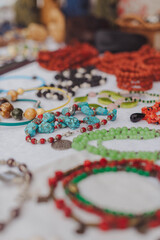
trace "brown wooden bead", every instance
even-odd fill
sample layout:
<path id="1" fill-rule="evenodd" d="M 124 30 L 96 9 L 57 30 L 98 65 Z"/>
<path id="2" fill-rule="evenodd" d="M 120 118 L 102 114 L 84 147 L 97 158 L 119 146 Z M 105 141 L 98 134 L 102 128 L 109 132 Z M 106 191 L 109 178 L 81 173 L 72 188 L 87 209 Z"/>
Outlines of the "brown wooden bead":
<path id="1" fill-rule="evenodd" d="M 6 118 L 10 118 L 11 116 L 11 112 L 14 108 L 12 104 L 8 102 L 4 102 L 6 103 L 1 104 L 0 109 L 0 113 L 2 117 Z"/>
<path id="2" fill-rule="evenodd" d="M 11 91 L 8 91 L 7 95 L 11 96 L 11 100 L 14 101 L 16 101 L 18 96 L 18 95 L 17 91 L 13 90 L 9 90 Z"/>
<path id="3" fill-rule="evenodd" d="M 36 110 L 32 108 L 29 108 L 25 111 L 24 116 L 25 118 L 29 120 L 33 120 L 36 116 L 37 114 Z"/>
<path id="4" fill-rule="evenodd" d="M 8 99 L 1 97 L 0 100 L 0 105 L 6 102 L 9 102 Z"/>

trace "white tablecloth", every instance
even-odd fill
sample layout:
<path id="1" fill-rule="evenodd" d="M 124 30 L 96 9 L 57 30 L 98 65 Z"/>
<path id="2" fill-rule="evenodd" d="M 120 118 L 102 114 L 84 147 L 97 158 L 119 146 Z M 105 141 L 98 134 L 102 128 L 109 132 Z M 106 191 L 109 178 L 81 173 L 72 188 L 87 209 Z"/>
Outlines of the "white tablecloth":
<path id="1" fill-rule="evenodd" d="M 34 178 L 30 192 L 30 196 L 24 207 L 20 217 L 8 226 L 4 232 L 0 233 L 0 240 L 28 240 L 35 236 L 40 236 L 47 240 L 57 239 L 62 240 L 143 240 L 158 240 L 160 236 L 160 228 L 149 231 L 146 235 L 139 234 L 136 230 L 132 229 L 121 231 L 116 231 L 102 232 L 97 229 L 88 229 L 84 235 L 78 235 L 74 232 L 78 225 L 71 219 L 66 219 L 61 212 L 56 209 L 52 201 L 44 204 L 36 204 L 37 195 L 48 193 L 47 178 L 52 175 L 55 170 L 66 170 L 82 162 L 87 158 L 95 160 L 100 159 L 100 156 L 89 154 L 86 151 L 78 152 L 72 149 L 64 151 L 57 151 L 51 148 L 49 144 L 33 146 L 25 141 L 24 127 L 4 127 L 0 126 L 0 149 L 1 159 L 7 159 L 11 157 L 20 162 L 26 163 L 34 174 Z M 149 210 L 155 209 L 160 207 L 160 187 L 156 181 L 132 174 L 122 173 L 111 173 L 87 178 L 80 184 L 80 188 L 84 196 L 101 206 L 108 207 L 122 211 L 131 211 L 136 213 Z M 159 150 L 160 138 L 150 140 L 121 140 L 105 141 L 105 146 L 115 149 L 135 151 L 142 150 L 150 151 Z M 132 109 L 119 109 L 116 122 L 109 122 L 106 126 L 107 130 L 111 127 L 120 127 L 124 126 L 131 127 L 136 126 L 147 127 L 159 129 L 158 125 L 149 125 L 144 120 L 136 124 L 130 122 L 130 115 L 134 112 L 140 112 L 143 105 L 138 103 L 138 106 Z M 24 67 L 6 74 L 9 75 L 37 75 L 45 78 L 47 83 L 53 82 L 53 72 L 49 72 L 39 67 L 37 63 L 33 63 Z M 3 216 L 7 216 L 9 207 L 13 205 L 15 192 L 13 194 L 9 187 L 1 184 L 0 211 L 0 221 L 3 220 Z M 0 88 L 12 89 L 33 87 L 37 86 L 39 82 L 35 80 L 0 81 Z M 82 96 L 91 91 L 99 91 L 103 89 L 119 91 L 116 85 L 116 80 L 114 76 L 108 75 L 108 80 L 105 86 L 88 89 L 79 90 L 77 96 Z M 41 105 L 46 109 L 50 109 L 62 103 L 58 102 L 41 99 Z M 93 216 L 91 216 L 81 211 L 78 211 L 81 217 L 93 221 L 98 219 Z M 14 106 L 19 106 L 24 109 L 33 105 L 30 103 L 15 103 Z M 25 93 L 22 97 L 36 99 L 35 92 Z M 151 92 L 155 92 L 159 93 L 160 87 L 160 83 L 155 83 Z M 95 98 L 89 101 L 95 103 Z M 59 194 L 63 193 L 59 188 Z M 67 130 L 60 130 L 62 132 Z"/>

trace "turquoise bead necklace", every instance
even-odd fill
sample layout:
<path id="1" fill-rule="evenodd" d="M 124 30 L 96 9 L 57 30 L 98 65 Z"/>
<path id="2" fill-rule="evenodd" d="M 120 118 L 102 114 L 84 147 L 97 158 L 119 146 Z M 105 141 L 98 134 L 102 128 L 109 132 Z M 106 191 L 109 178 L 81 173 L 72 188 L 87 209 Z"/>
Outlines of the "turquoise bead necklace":
<path id="1" fill-rule="evenodd" d="M 160 152 L 158 151 L 151 152 L 149 151 L 142 151 L 138 152 L 130 151 L 121 151 L 109 149 L 103 146 L 103 142 L 105 141 L 117 139 L 118 140 L 124 140 L 128 139 L 143 140 L 152 139 L 160 137 L 160 130 L 145 128 L 138 127 L 138 128 L 133 127 L 129 129 L 126 127 L 121 127 L 123 128 L 117 127 L 119 128 L 111 128 L 108 130 L 104 129 L 95 131 L 90 133 L 84 133 L 80 135 L 73 139 L 72 148 L 77 150 L 79 151 L 86 150 L 91 153 L 93 154 L 100 155 L 103 157 L 107 157 L 108 159 L 115 160 L 127 159 L 138 158 L 147 159 L 156 161 L 156 160 L 160 159 Z M 97 147 L 93 146 L 94 145 L 89 144 L 89 142 L 95 140 L 97 140 Z"/>

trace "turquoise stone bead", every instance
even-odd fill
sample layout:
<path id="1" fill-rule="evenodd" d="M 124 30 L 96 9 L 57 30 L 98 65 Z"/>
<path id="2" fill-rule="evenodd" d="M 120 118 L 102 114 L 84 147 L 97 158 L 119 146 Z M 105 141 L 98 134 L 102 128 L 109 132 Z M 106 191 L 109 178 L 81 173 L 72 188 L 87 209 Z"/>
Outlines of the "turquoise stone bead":
<path id="1" fill-rule="evenodd" d="M 99 115 L 107 115 L 108 114 L 108 110 L 106 108 L 98 107 L 96 110 L 96 114 Z"/>
<path id="2" fill-rule="evenodd" d="M 54 123 L 42 122 L 38 127 L 38 132 L 41 133 L 52 133 L 54 130 Z"/>
<path id="3" fill-rule="evenodd" d="M 36 123 L 32 122 L 31 122 L 26 126 L 25 131 L 26 135 L 28 135 L 28 134 L 32 137 L 36 135 L 36 132 L 38 128 L 38 125 Z"/>
<path id="4" fill-rule="evenodd" d="M 88 106 L 90 105 L 86 102 L 80 102 L 79 104 L 78 102 L 78 107 L 80 107 L 80 108 L 84 106 Z"/>
<path id="5" fill-rule="evenodd" d="M 66 117 L 65 119 L 65 123 L 69 128 L 74 130 L 75 129 L 79 128 L 80 124 L 79 120 L 75 117 L 71 116 L 72 117 Z"/>
<path id="6" fill-rule="evenodd" d="M 52 113 L 44 113 L 43 115 L 42 122 L 49 122 L 49 123 L 54 121 L 55 117 Z"/>
<path id="7" fill-rule="evenodd" d="M 81 112 L 88 116 L 90 116 L 94 115 L 94 111 L 88 106 L 82 106 L 81 108 Z"/>
<path id="8" fill-rule="evenodd" d="M 62 115 L 64 115 L 65 117 L 65 115 L 68 111 L 68 107 L 66 107 L 62 109 Z"/>
<path id="9" fill-rule="evenodd" d="M 84 122 L 90 125 L 92 125 L 100 122 L 100 121 L 97 117 L 93 116 L 87 116 L 89 117 L 85 117 L 83 120 Z"/>

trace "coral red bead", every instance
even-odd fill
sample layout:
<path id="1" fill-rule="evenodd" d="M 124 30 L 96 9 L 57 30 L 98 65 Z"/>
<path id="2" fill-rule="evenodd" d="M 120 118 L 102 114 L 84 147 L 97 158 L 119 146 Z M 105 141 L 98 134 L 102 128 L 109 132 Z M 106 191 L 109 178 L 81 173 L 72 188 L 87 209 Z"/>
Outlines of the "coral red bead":
<path id="1" fill-rule="evenodd" d="M 97 123 L 93 126 L 97 129 L 101 128 L 100 127 L 100 124 L 98 123 Z"/>
<path id="2" fill-rule="evenodd" d="M 56 114 L 56 116 L 60 116 L 61 113 L 57 111 Z"/>
<path id="3" fill-rule="evenodd" d="M 55 201 L 57 209 L 58 208 L 59 209 L 63 209 L 65 205 L 63 198 L 62 200 L 60 199 Z"/>
<path id="4" fill-rule="evenodd" d="M 102 125 L 106 125 L 107 124 L 107 120 L 105 119 L 104 119 L 101 121 Z"/>
<path id="5" fill-rule="evenodd" d="M 124 229 L 128 227 L 128 218 L 125 217 L 121 217 L 117 219 L 117 227 L 121 229 Z"/>
<path id="6" fill-rule="evenodd" d="M 104 221 L 99 224 L 99 228 L 104 231 L 109 230 L 109 224 L 106 222 Z"/>
<path id="7" fill-rule="evenodd" d="M 85 160 L 84 165 L 84 167 L 91 167 L 92 166 L 92 162 L 88 160 Z"/>
<path id="8" fill-rule="evenodd" d="M 64 213 L 66 217 L 70 217 L 72 213 L 71 209 L 67 207 L 64 209 Z"/>
<path id="9" fill-rule="evenodd" d="M 57 179 L 55 178 L 49 178 L 48 180 L 48 184 L 51 188 L 51 185 L 53 187 L 54 186 L 55 187 L 57 183 Z"/>
<path id="10" fill-rule="evenodd" d="M 72 115 L 68 112 L 64 115 L 66 116 L 70 116 Z"/>
<path id="11" fill-rule="evenodd" d="M 36 144 L 37 143 L 37 139 L 33 138 L 32 137 L 31 142 L 32 144 Z"/>
<path id="12" fill-rule="evenodd" d="M 107 117 L 109 120 L 112 120 L 113 117 L 110 115 Z"/>
<path id="13" fill-rule="evenodd" d="M 103 168 L 104 167 L 107 165 L 107 160 L 105 158 L 101 158 L 100 160 L 100 164 Z"/>
<path id="14" fill-rule="evenodd" d="M 63 177 L 63 172 L 61 171 L 57 171 L 56 170 L 55 175 L 58 180 L 61 180 Z"/>
<path id="15" fill-rule="evenodd" d="M 37 116 L 39 117 L 37 118 L 42 119 L 43 118 L 43 114 L 41 114 Z"/>
<path id="16" fill-rule="evenodd" d="M 43 138 L 40 139 L 40 144 L 45 144 L 46 140 Z"/>
<path id="17" fill-rule="evenodd" d="M 157 211 L 156 212 L 156 217 L 160 219 L 160 210 L 159 210 Z"/>
<path id="18" fill-rule="evenodd" d="M 54 138 L 52 137 L 51 136 L 48 140 L 49 143 L 53 143 L 54 142 Z"/>
<path id="19" fill-rule="evenodd" d="M 87 129 L 88 131 L 92 131 L 93 130 L 93 126 L 92 125 L 88 125 Z"/>
<path id="20" fill-rule="evenodd" d="M 80 130 L 81 134 L 82 133 L 86 132 L 86 128 L 84 127 L 83 126 Z"/>
<path id="21" fill-rule="evenodd" d="M 56 140 L 61 140 L 62 136 L 58 134 L 57 136 L 56 134 Z"/>
<path id="22" fill-rule="evenodd" d="M 75 107 L 75 110 L 78 110 L 78 105 L 76 104 L 72 105 Z"/>
<path id="23" fill-rule="evenodd" d="M 32 138 L 30 136 L 26 136 L 26 141 L 30 140 Z"/>

